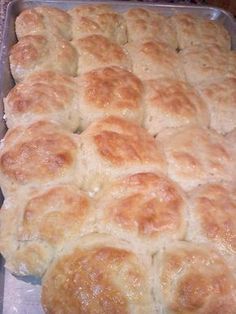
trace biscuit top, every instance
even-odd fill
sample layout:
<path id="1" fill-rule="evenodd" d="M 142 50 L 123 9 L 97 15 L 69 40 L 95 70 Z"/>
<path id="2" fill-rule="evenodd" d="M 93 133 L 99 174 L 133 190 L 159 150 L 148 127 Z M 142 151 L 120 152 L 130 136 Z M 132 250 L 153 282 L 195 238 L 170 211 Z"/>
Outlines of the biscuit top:
<path id="1" fill-rule="evenodd" d="M 71 22 L 69 14 L 64 11 L 57 8 L 52 7 L 48 6 L 41 6 L 30 9 L 24 10 L 16 19 L 15 26 L 16 34 L 19 39 L 27 35 L 47 35 L 50 31 L 50 33 L 55 35 L 59 35 L 67 39 L 71 39 Z"/>

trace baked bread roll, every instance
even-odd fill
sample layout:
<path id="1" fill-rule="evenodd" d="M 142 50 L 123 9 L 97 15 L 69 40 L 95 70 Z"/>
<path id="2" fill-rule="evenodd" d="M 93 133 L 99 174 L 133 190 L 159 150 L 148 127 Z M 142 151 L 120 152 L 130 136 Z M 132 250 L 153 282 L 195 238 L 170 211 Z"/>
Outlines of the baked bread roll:
<path id="1" fill-rule="evenodd" d="M 54 121 L 61 125 L 64 128 L 70 131 L 75 131 L 79 125 L 79 113 L 77 104 L 75 100 L 78 88 L 75 79 L 69 76 L 50 71 L 43 71 L 34 73 L 28 76 L 23 82 L 18 84 L 12 89 L 4 100 L 4 105 L 6 117 L 6 121 L 8 128 L 11 128 L 21 124 L 28 124 L 40 119 Z"/>
<path id="2" fill-rule="evenodd" d="M 136 254 L 126 244 L 115 238 L 106 235 L 92 234 L 77 240 L 73 248 L 62 253 L 60 257 L 50 266 L 43 280 L 42 291 L 42 302 L 44 310 L 47 314 L 54 313 L 100 313 L 104 314 L 117 313 L 155 314 L 154 303 L 151 294 L 150 260 L 142 254 Z"/>
<path id="3" fill-rule="evenodd" d="M 124 15 L 127 24 L 128 40 L 129 42 L 133 41 L 134 42 L 147 39 L 151 40 L 155 40 L 163 42 L 167 44 L 174 49 L 176 49 L 178 44 L 177 43 L 176 29 L 172 26 L 171 19 L 167 17 L 161 15 L 157 13 L 157 11 L 141 8 L 132 8 L 125 12 Z"/>
<path id="4" fill-rule="evenodd" d="M 180 184 L 184 190 L 190 190 L 201 184 L 204 184 L 212 182 L 219 182 L 223 180 L 231 182 L 235 181 L 235 155 L 224 137 L 212 130 L 202 128 L 195 126 L 189 126 L 176 129 L 167 129 L 159 133 L 157 137 L 157 143 L 162 143 L 168 165 L 168 174 L 170 178 Z"/>
<path id="5" fill-rule="evenodd" d="M 236 77 L 232 78 L 221 78 L 211 83 L 199 84 L 201 85 L 196 87 L 198 91 L 207 105 L 210 113 L 210 127 L 214 129 L 218 132 L 224 134 L 232 130 L 236 127 Z"/>
<path id="6" fill-rule="evenodd" d="M 120 178 L 100 192 L 100 199 L 97 203 L 97 214 L 98 230 L 114 235 L 129 242 L 135 247 L 141 251 L 147 251 L 152 254 L 162 247 L 175 240 L 184 238 L 186 230 L 186 209 L 187 205 L 184 193 L 177 185 L 162 174 L 146 173 L 139 173 Z"/>
<path id="7" fill-rule="evenodd" d="M 206 45 L 204 46 L 195 46 L 182 50 L 179 54 L 180 58 L 186 77 L 187 81 L 194 85 L 200 83 L 208 83 L 219 78 L 232 77 L 236 76 L 236 51 L 228 51 L 223 49 L 217 45 Z"/>
<path id="8" fill-rule="evenodd" d="M 78 59 L 76 51 L 72 45 L 67 41 L 61 38 L 52 36 L 48 37 L 40 35 L 28 35 L 21 38 L 18 43 L 13 46 L 10 51 L 10 64 L 11 72 L 13 77 L 16 82 L 22 81 L 24 79 L 33 72 L 45 70 L 50 70 L 58 72 L 62 74 L 75 75 L 77 70 L 77 59 Z"/>
<path id="9" fill-rule="evenodd" d="M 142 104 L 143 86 L 140 80 L 132 73 L 119 67 L 114 66 L 110 67 L 102 68 L 88 72 L 78 78 L 79 91 L 77 103 L 79 104 L 80 128 L 83 130 L 87 128 L 90 123 L 101 118 L 112 115 L 125 118 L 132 121 L 132 120 L 139 124 L 141 124 L 143 120 L 143 108 Z"/>
<path id="10" fill-rule="evenodd" d="M 121 45 L 127 42 L 126 24 L 124 18 L 120 15 L 114 12 L 111 7 L 107 5 L 102 4 L 95 6 L 80 6 L 76 7 L 69 11 L 72 18 L 72 24 L 73 38 L 76 39 L 82 38 L 89 35 L 96 34 L 102 35 L 115 42 Z"/>
<path id="11" fill-rule="evenodd" d="M 81 152 L 78 156 L 79 179 L 83 177 L 83 186 L 90 191 L 95 191 L 100 188 L 103 184 L 111 181 L 118 176 L 122 176 L 139 172 L 154 172 L 158 171 L 165 172 L 165 162 L 163 154 L 156 143 L 153 137 L 147 133 L 147 131 L 136 124 L 121 118 L 111 116 L 93 123 L 82 133 L 79 139 L 79 145 Z"/>
<path id="12" fill-rule="evenodd" d="M 78 74 L 82 74 L 98 68 L 110 66 L 118 66 L 127 69 L 131 69 L 131 63 L 127 54 L 123 48 L 117 44 L 111 41 L 105 37 L 101 35 L 91 35 L 86 37 L 79 39 L 73 41 L 73 44 L 78 54 Z"/>
<path id="13" fill-rule="evenodd" d="M 223 49 L 230 50 L 231 46 L 231 39 L 229 34 L 225 27 L 219 22 L 196 16 L 190 15 L 192 14 L 177 14 L 171 17 L 171 21 L 173 26 L 177 32 L 178 46 L 181 50 L 192 46 L 199 45 L 204 46 L 210 44 L 216 44 L 223 48 Z"/>
<path id="14" fill-rule="evenodd" d="M 94 217 L 91 202 L 85 194 L 79 190 L 77 186 L 67 184 L 65 185 L 50 185 L 43 188 L 30 190 L 28 193 L 19 193 L 14 195 L 14 197 L 6 199 L 0 213 L 0 250 L 6 260 L 6 267 L 13 273 L 19 275 L 27 275 L 42 276 L 57 253 L 70 239 L 76 238 L 93 230 L 93 221 Z"/>
<path id="15" fill-rule="evenodd" d="M 164 129 L 169 127 L 169 128 L 195 124 L 205 127 L 209 124 L 209 116 L 206 104 L 205 104 L 191 85 L 182 81 L 170 79 L 159 79 L 157 80 L 149 80 L 145 81 L 144 108 L 145 115 L 144 122 L 144 127 L 153 135 L 155 135 Z"/>
<path id="16" fill-rule="evenodd" d="M 133 67 L 133 73 L 143 80 L 156 79 L 161 78 L 184 79 L 184 75 L 180 61 L 179 56 L 176 51 L 171 48 L 166 44 L 152 40 L 146 40 L 141 42 L 132 42 L 125 45 L 125 48 L 128 52 L 131 58 Z"/>
<path id="17" fill-rule="evenodd" d="M 23 10 L 20 14 L 16 19 L 15 24 L 15 29 L 18 40 L 19 39 L 27 35 L 46 35 L 49 33 L 57 36 L 61 36 L 66 39 L 71 39 L 71 19 L 68 13 L 58 8 L 47 6 L 39 6 L 29 9 Z"/>
<path id="18" fill-rule="evenodd" d="M 220 183 L 222 184 L 207 184 L 202 186 L 191 192 L 190 197 L 189 222 L 187 238 L 191 241 L 198 243 L 210 243 L 217 247 L 225 255 L 234 256 L 234 263 L 235 265 L 236 241 L 236 221 L 235 217 L 236 207 L 236 187 L 232 185 Z"/>
<path id="19" fill-rule="evenodd" d="M 161 313 L 175 314 L 182 313 L 210 314 L 215 313 L 224 314 L 222 313 L 233 314 L 236 312 L 236 285 L 235 278 L 221 255 L 211 247 L 207 245 L 202 245 L 185 242 L 174 242 L 156 256 L 154 260 L 155 283 L 154 292 L 157 303 L 162 309 Z"/>
<path id="20" fill-rule="evenodd" d="M 41 186 L 46 183 L 51 182 L 64 182 L 73 181 L 76 167 L 76 159 L 78 148 L 76 143 L 75 136 L 66 131 L 62 130 L 59 125 L 44 121 L 39 121 L 29 125 L 16 127 L 9 130 L 6 135 L 1 144 L 0 155 L 0 184 L 5 197 L 25 186 Z"/>

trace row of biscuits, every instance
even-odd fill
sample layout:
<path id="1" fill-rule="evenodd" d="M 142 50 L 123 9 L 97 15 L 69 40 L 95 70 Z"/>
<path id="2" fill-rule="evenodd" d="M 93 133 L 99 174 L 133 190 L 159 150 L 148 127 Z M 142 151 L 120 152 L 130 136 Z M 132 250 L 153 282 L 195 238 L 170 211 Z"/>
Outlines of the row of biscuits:
<path id="1" fill-rule="evenodd" d="M 50 42 L 51 48 L 46 48 L 43 53 L 33 49 L 28 59 L 36 53 L 47 66 L 41 68 L 34 61 L 33 70 L 47 72 L 27 73 L 5 99 L 6 117 L 10 129 L 2 142 L 0 151 L 1 185 L 5 198 L 0 219 L 0 249 L 6 260 L 6 267 L 15 274 L 43 276 L 42 302 L 45 313 L 226 313 L 236 313 L 235 253 L 235 151 L 235 108 L 234 53 L 230 50 L 230 38 L 219 24 L 185 16 L 181 20 L 192 24 L 194 37 L 181 25 L 177 25 L 177 40 L 173 38 L 172 19 L 161 17 L 151 11 L 140 9 L 131 10 L 124 15 L 130 18 L 123 24 L 124 18 L 103 6 L 79 6 L 70 17 L 65 12 L 43 7 L 24 11 L 16 21 L 16 32 L 20 42 L 26 39 L 26 45 L 19 53 L 23 61 L 32 39 L 37 47 L 40 35 Z M 167 48 L 177 56 L 188 51 L 184 49 L 179 55 L 172 48 L 186 48 L 187 44 L 199 46 L 189 48 L 197 59 L 201 50 L 207 60 L 202 60 L 203 72 L 195 58 L 191 66 L 200 76 L 206 74 L 215 79 L 201 84 L 207 86 L 205 99 L 197 88 L 170 75 L 179 71 L 175 64 L 170 64 L 170 55 L 163 59 Z M 64 50 L 76 33 L 87 49 L 78 68 L 84 68 L 85 73 L 76 78 L 48 70 L 59 70 L 52 66 L 56 49 L 61 45 L 62 50 L 56 57 L 66 69 L 73 59 Z M 132 67 L 134 74 L 109 61 L 111 53 L 105 49 L 117 45 L 113 41 L 124 44 L 124 25 L 128 24 L 129 42 L 144 34 L 139 51 L 136 42 L 130 44 L 133 54 Z M 145 80 L 143 69 L 148 66 L 150 74 L 154 68 L 154 80 L 142 83 L 135 75 Z M 209 49 L 219 52 L 219 59 L 210 64 Z M 148 35 L 158 35 L 164 38 L 172 49 Z M 209 123 L 208 110 L 212 127 L 224 134 L 233 131 L 225 136 L 207 128 Z M 212 44 L 220 38 L 222 42 L 222 48 Z M 206 97 L 210 97 L 212 105 L 205 106 Z M 210 34 L 204 34 L 203 29 L 207 24 Z M 14 75 L 14 64 L 10 55 L 11 66 Z M 110 40 L 108 47 L 100 43 Z M 135 61 L 140 73 L 135 72 Z M 221 106 L 227 102 L 227 111 Z M 135 122 L 144 125 L 148 132 Z M 73 133 L 79 128 L 83 133 Z M 159 55 L 159 47 L 165 50 Z M 189 77 L 194 78 L 190 68 Z M 130 36 L 130 29 L 136 30 Z M 97 57 L 104 60 L 102 65 Z"/>

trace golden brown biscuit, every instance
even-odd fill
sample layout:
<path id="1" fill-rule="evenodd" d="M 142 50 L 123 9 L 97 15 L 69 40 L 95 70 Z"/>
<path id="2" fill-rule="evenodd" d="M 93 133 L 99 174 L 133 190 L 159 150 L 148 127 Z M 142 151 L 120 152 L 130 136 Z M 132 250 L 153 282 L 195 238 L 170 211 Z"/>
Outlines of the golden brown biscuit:
<path id="1" fill-rule="evenodd" d="M 115 42 L 119 44 L 123 44 L 127 42 L 126 24 L 124 18 L 120 15 L 112 11 L 111 7 L 107 5 L 101 4 L 103 5 L 89 6 L 80 6 L 76 7 L 69 11 L 72 18 L 72 24 L 73 38 L 76 39 L 82 38 L 89 35 L 96 34 L 102 35 Z"/>
<path id="2" fill-rule="evenodd" d="M 45 71 L 41 72 L 37 72 L 30 75 L 21 83 L 17 84 L 10 92 L 4 100 L 4 105 L 6 117 L 6 121 L 8 128 L 11 128 L 21 124 L 28 124 L 40 119 L 55 121 L 63 127 L 71 131 L 75 131 L 79 125 L 79 116 L 78 107 L 75 100 L 74 100 L 77 93 L 77 85 L 74 78 L 51 71 Z"/>
<path id="3" fill-rule="evenodd" d="M 132 247 L 137 247 L 143 250 L 153 253 L 171 241 L 184 238 L 186 230 L 186 203 L 185 196 L 181 189 L 177 185 L 162 174 L 146 173 L 138 173 L 136 174 L 127 176 L 119 179 L 101 191 L 100 201 L 97 204 L 97 212 L 98 230 L 114 235 L 132 243 Z"/>
<path id="4" fill-rule="evenodd" d="M 139 79 L 129 71 L 113 66 L 90 71 L 79 77 L 78 81 L 79 87 L 78 99 L 80 120 L 80 129 L 85 130 L 90 123 L 100 118 L 112 115 L 125 118 L 132 121 L 132 120 L 139 124 L 141 124 L 143 120 L 143 108 L 142 104 L 143 86 Z"/>
<path id="5" fill-rule="evenodd" d="M 223 184 L 208 184 L 202 186 L 191 192 L 190 197 L 189 222 L 187 238 L 191 241 L 198 243 L 206 243 L 208 242 L 214 245 L 224 254 L 229 254 L 235 257 L 236 249 L 236 219 L 235 215 L 236 211 L 236 187 L 231 185 Z"/>
<path id="6" fill-rule="evenodd" d="M 73 41 L 73 44 L 78 54 L 78 74 L 82 74 L 89 71 L 99 68 L 110 66 L 118 66 L 124 68 L 128 70 L 131 69 L 131 63 L 129 58 L 127 54 L 123 48 L 117 44 L 111 41 L 105 37 L 101 35 L 92 35 L 79 39 Z"/>
<path id="7" fill-rule="evenodd" d="M 159 79 L 157 80 L 149 80 L 145 81 L 144 112 L 145 112 L 144 127 L 154 136 L 165 128 L 176 127 L 187 125 L 195 124 L 206 127 L 209 123 L 209 116 L 206 104 L 202 100 L 194 89 L 187 82 L 170 79 Z"/>
<path id="8" fill-rule="evenodd" d="M 33 275 L 40 276 L 44 273 L 57 252 L 71 239 L 76 238 L 93 230 L 93 219 L 92 208 L 88 197 L 75 186 L 76 185 L 62 185 L 48 186 L 41 189 L 32 189 L 27 195 L 22 193 L 6 200 L 0 212 L 0 250 L 6 260 L 6 267 L 15 274 L 20 275 Z"/>
<path id="9" fill-rule="evenodd" d="M 221 255 L 211 247 L 207 245 L 202 245 L 185 242 L 177 242 L 170 245 L 156 256 L 154 261 L 155 283 L 154 292 L 157 304 L 161 303 L 162 313 L 175 314 L 179 313 L 198 314 L 234 314 L 236 311 L 236 285 L 235 278 Z"/>
<path id="10" fill-rule="evenodd" d="M 47 37 L 39 35 L 28 35 L 21 38 L 18 43 L 13 46 L 10 51 L 10 64 L 11 72 L 13 77 L 16 82 L 22 81 L 24 79 L 30 74 L 37 71 L 50 70 L 58 72 L 62 74 L 75 75 L 77 70 L 77 61 L 78 57 L 76 51 L 72 45 L 67 41 L 61 38 L 51 37 L 53 36 Z"/>
<path id="11" fill-rule="evenodd" d="M 126 244 L 115 238 L 100 234 L 92 234 L 79 240 L 74 248 L 63 253 L 49 268 L 43 280 L 42 293 L 42 302 L 45 313 L 94 313 L 101 314 L 122 313 L 151 314 L 155 314 L 154 304 L 151 293 L 150 260 L 145 257 L 141 254 L 135 254 Z"/>
<path id="12" fill-rule="evenodd" d="M 201 84 L 197 88 L 198 91 L 207 105 L 210 113 L 210 127 L 214 129 L 218 132 L 224 134 L 232 130 L 236 127 L 236 77 L 232 78 L 222 78 L 218 80 L 211 83 L 207 83 Z"/>
<path id="13" fill-rule="evenodd" d="M 132 42 L 125 45 L 125 48 L 128 52 L 130 56 L 132 62 L 133 68 L 133 73 L 143 80 L 163 78 L 182 79 L 184 80 L 184 76 L 181 63 L 180 64 L 179 56 L 175 51 L 166 44 L 152 40 L 153 41 L 148 40 L 141 42 Z"/>
<path id="14" fill-rule="evenodd" d="M 71 39 L 71 19 L 68 13 L 58 8 L 47 6 L 39 6 L 22 11 L 20 15 L 16 19 L 15 24 L 15 28 L 16 34 L 19 39 L 27 35 L 47 35 L 48 33 L 53 34 L 57 36 L 59 35 L 67 39 Z"/>
<path id="15" fill-rule="evenodd" d="M 219 22 L 196 16 L 191 15 L 186 13 L 187 14 L 179 14 L 172 16 L 171 20 L 177 32 L 178 46 L 181 50 L 182 49 L 197 45 L 201 45 L 204 46 L 210 44 L 217 44 L 221 47 L 228 50 L 231 48 L 231 39 L 229 34 L 225 27 Z"/>
<path id="16" fill-rule="evenodd" d="M 236 51 L 228 51 L 221 48 L 217 45 L 207 45 L 205 46 L 195 46 L 182 50 L 179 54 L 182 65 L 186 76 L 186 80 L 194 85 L 200 83 L 206 82 L 207 83 L 219 78 L 228 77 L 236 77 Z"/>
<path id="17" fill-rule="evenodd" d="M 177 47 L 177 40 L 176 31 L 171 22 L 170 18 L 160 15 L 156 11 L 142 8 L 132 8 L 123 14 L 127 24 L 128 40 L 129 42 L 133 41 L 134 42 L 141 41 L 145 39 L 155 40 L 163 42 L 169 45 L 174 49 L 178 48 Z"/>
<path id="18" fill-rule="evenodd" d="M 218 182 L 223 180 L 232 182 L 235 181 L 235 156 L 233 153 L 232 149 L 224 137 L 220 135 L 213 130 L 206 129 L 195 126 L 189 126 L 176 129 L 167 129 L 159 133 L 157 137 L 157 142 L 162 144 L 168 164 L 168 173 L 171 179 L 179 183 L 184 190 L 190 190 L 198 185 L 213 182 Z"/>
<path id="19" fill-rule="evenodd" d="M 6 135 L 1 144 L 0 155 L 0 175 L 1 187 L 6 197 L 9 193 L 13 193 L 22 186 L 29 185 L 41 185 L 50 182 L 64 182 L 73 181 L 76 164 L 76 157 L 78 148 L 75 139 L 72 134 L 61 129 L 59 125 L 44 121 L 39 121 L 29 125 L 16 127 L 9 130 Z"/>
<path id="20" fill-rule="evenodd" d="M 153 137 L 147 133 L 147 131 L 136 124 L 121 118 L 111 116 L 92 123 L 81 135 L 79 141 L 81 152 L 78 157 L 79 176 L 83 178 L 84 189 L 85 188 L 91 191 L 99 189 L 102 184 L 109 182 L 116 177 L 139 172 L 153 172 L 160 171 L 165 172 L 165 162 L 163 154 L 156 143 Z"/>

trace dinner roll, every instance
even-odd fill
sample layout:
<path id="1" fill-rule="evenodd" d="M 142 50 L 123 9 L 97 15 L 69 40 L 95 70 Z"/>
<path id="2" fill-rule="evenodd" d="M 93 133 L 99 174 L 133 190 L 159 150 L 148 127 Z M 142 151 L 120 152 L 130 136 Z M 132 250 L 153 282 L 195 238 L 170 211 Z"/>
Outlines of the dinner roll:
<path id="1" fill-rule="evenodd" d="M 171 22 L 170 18 L 161 15 L 157 13 L 157 11 L 142 8 L 138 8 L 134 7 L 125 12 L 124 15 L 127 24 L 128 40 L 130 43 L 131 41 L 135 42 L 146 39 L 155 40 L 163 42 L 175 49 L 177 48 L 177 42 L 176 31 Z"/>
<path id="2" fill-rule="evenodd" d="M 24 193 L 15 194 L 14 197 L 5 200 L 3 207 L 0 212 L 0 250 L 6 260 L 6 267 L 13 273 L 19 275 L 28 275 L 41 276 L 46 270 L 57 252 L 72 238 L 76 238 L 93 230 L 93 220 L 92 207 L 88 198 L 84 193 L 79 190 L 77 186 L 68 184 L 64 185 L 58 185 L 48 186 L 38 189 L 32 189 L 27 195 Z"/>
<path id="3" fill-rule="evenodd" d="M 27 35 L 46 35 L 49 33 L 58 36 L 58 35 L 63 37 L 66 39 L 71 39 L 71 19 L 68 13 L 58 8 L 47 6 L 40 6 L 34 7 L 29 9 L 23 10 L 20 14 L 16 19 L 15 24 L 15 28 L 16 34 L 19 39 Z"/>
<path id="4" fill-rule="evenodd" d="M 176 51 L 171 48 L 166 44 L 152 40 L 147 40 L 140 42 L 132 42 L 125 45 L 125 49 L 127 50 L 131 58 L 133 67 L 133 73 L 143 80 L 162 78 L 184 79 L 184 76 L 181 64 L 180 63 L 179 56 Z"/>
<path id="5" fill-rule="evenodd" d="M 101 35 L 91 35 L 86 37 L 79 39 L 73 41 L 73 44 L 77 51 L 78 55 L 78 74 L 82 74 L 84 73 L 98 68 L 110 66 L 118 66 L 127 69 L 131 69 L 131 64 L 128 56 L 124 49 L 120 46 Z"/>
<path id="6" fill-rule="evenodd" d="M 224 49 L 230 50 L 231 46 L 231 39 L 229 34 L 225 27 L 220 22 L 211 20 L 204 18 L 185 13 L 186 14 L 177 14 L 171 17 L 171 20 L 177 32 L 178 46 L 181 49 L 187 48 L 196 45 L 200 45 L 204 46 L 210 44 L 217 44 Z"/>
<path id="7" fill-rule="evenodd" d="M 83 177 L 83 186 L 90 191 L 99 189 L 101 185 L 110 181 L 117 177 L 138 172 L 157 171 L 165 172 L 165 162 L 163 154 L 152 136 L 147 133 L 147 131 L 136 124 L 121 118 L 111 116 L 93 123 L 82 133 L 79 139 L 79 145 L 81 152 L 78 156 L 79 181 Z"/>
<path id="8" fill-rule="evenodd" d="M 221 78 L 211 83 L 204 83 L 197 87 L 198 91 L 207 105 L 210 113 L 210 126 L 218 132 L 224 134 L 232 130 L 236 127 L 236 77 L 232 78 Z"/>
<path id="9" fill-rule="evenodd" d="M 6 117 L 6 121 L 8 128 L 11 128 L 21 124 L 25 124 L 30 123 L 38 119 L 49 120 L 54 121 L 61 125 L 62 127 L 71 131 L 75 131 L 79 125 L 79 116 L 78 107 L 74 99 L 77 93 L 77 85 L 74 78 L 51 71 L 44 71 L 40 72 L 37 72 L 30 75 L 21 83 L 17 84 L 10 92 L 4 100 L 4 105 Z"/>
<path id="10" fill-rule="evenodd" d="M 30 74 L 37 71 L 46 70 L 50 70 L 58 72 L 62 74 L 75 75 L 77 70 L 77 55 L 76 51 L 71 44 L 67 41 L 61 38 L 57 38 L 52 36 L 48 37 L 39 35 L 28 35 L 23 37 L 11 48 L 10 53 L 10 64 L 11 72 L 13 77 L 16 82 L 22 81 L 24 79 Z"/>
<path id="11" fill-rule="evenodd" d="M 209 123 L 209 114 L 206 105 L 202 100 L 194 89 L 187 82 L 170 79 L 159 79 L 157 80 L 148 80 L 144 82 L 145 89 L 144 106 L 145 110 L 144 127 L 153 135 L 155 135 L 165 128 L 172 127 L 178 127 L 186 125 L 195 124 L 202 126 L 207 126 Z"/>
<path id="12" fill-rule="evenodd" d="M 72 18 L 72 24 L 73 38 L 76 39 L 84 37 L 89 35 L 96 34 L 102 35 L 115 42 L 119 44 L 123 44 L 127 42 L 126 24 L 124 18 L 120 15 L 112 11 L 111 7 L 107 5 L 102 4 L 95 6 L 80 6 L 76 7 L 69 11 Z"/>
<path id="13" fill-rule="evenodd" d="M 58 125 L 45 121 L 39 121 L 30 125 L 20 126 L 8 130 L 1 144 L 0 153 L 0 184 L 6 198 L 9 193 L 13 193 L 22 186 L 29 185 L 36 186 L 55 181 L 62 182 L 74 180 L 74 176 L 76 164 L 76 157 L 78 148 L 74 136 L 68 132 L 61 129 Z"/>
<path id="14" fill-rule="evenodd" d="M 140 80 L 130 72 L 115 66 L 111 67 L 101 68 L 86 73 L 79 78 L 78 81 L 79 89 L 78 98 L 80 121 L 80 129 L 85 130 L 90 123 L 100 118 L 111 115 L 123 117 L 129 120 L 132 120 L 139 124 L 141 124 L 143 120 L 143 108 L 142 104 L 143 86 Z"/>
<path id="15" fill-rule="evenodd" d="M 77 240 L 73 248 L 62 253 L 60 257 L 50 266 L 43 280 L 42 289 L 42 305 L 46 313 L 94 313 L 103 314 L 120 313 L 155 314 L 154 304 L 151 293 L 150 260 L 142 255 L 138 255 L 129 248 L 126 244 L 115 238 L 100 234 L 92 234 Z"/>
<path id="16" fill-rule="evenodd" d="M 157 143 L 162 143 L 168 165 L 168 173 L 171 179 L 180 184 L 183 189 L 189 190 L 201 184 L 225 180 L 226 181 L 235 181 L 235 156 L 233 153 L 232 149 L 224 137 L 220 135 L 213 130 L 206 129 L 195 126 L 189 126 L 176 129 L 167 129 L 159 133 L 157 137 Z"/>
<path id="17" fill-rule="evenodd" d="M 157 304 L 161 303 L 162 313 L 175 314 L 180 313 L 213 314 L 234 314 L 236 311 L 236 285 L 235 278 L 221 255 L 211 247 L 207 245 L 202 245 L 183 242 L 174 242 L 156 256 L 154 260 L 155 283 L 154 292 L 156 298 Z"/>
<path id="18" fill-rule="evenodd" d="M 113 184 L 110 184 L 100 192 L 100 199 L 97 203 L 97 212 L 98 230 L 109 233 L 129 241 L 135 247 L 141 251 L 146 251 L 153 253 L 171 241 L 184 238 L 186 229 L 186 204 L 185 195 L 177 185 L 162 174 L 146 173 L 139 173 L 117 179 Z"/>
<path id="19" fill-rule="evenodd" d="M 236 208 L 236 186 L 220 183 L 222 184 L 206 184 L 192 191 L 190 195 L 189 221 L 189 225 L 187 238 L 191 241 L 199 243 L 203 242 L 207 243 L 208 242 L 214 245 L 225 254 L 234 255 L 235 262 L 236 244 L 236 220 L 235 216 Z"/>
<path id="20" fill-rule="evenodd" d="M 182 50 L 179 54 L 180 58 L 186 77 L 187 81 L 194 85 L 200 83 L 208 83 L 212 81 L 220 78 L 229 77 L 236 77 L 236 51 L 228 51 L 221 48 L 217 45 L 206 45 L 204 46 L 195 46 Z"/>

